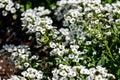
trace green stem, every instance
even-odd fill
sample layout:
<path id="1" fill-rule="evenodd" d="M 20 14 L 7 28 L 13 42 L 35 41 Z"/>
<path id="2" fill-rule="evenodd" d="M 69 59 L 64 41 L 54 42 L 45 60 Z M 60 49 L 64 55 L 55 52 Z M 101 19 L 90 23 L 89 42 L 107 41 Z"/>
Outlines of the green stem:
<path id="1" fill-rule="evenodd" d="M 105 46 L 109 54 L 109 56 L 111 59 L 112 57 L 113 59 L 112 54 L 108 45 L 107 46 L 107 41 L 104 41 Z"/>

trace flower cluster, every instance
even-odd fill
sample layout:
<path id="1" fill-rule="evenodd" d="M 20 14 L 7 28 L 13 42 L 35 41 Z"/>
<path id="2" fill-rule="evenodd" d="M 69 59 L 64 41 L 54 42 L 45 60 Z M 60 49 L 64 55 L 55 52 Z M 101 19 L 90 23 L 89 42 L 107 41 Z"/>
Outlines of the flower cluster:
<path id="1" fill-rule="evenodd" d="M 16 13 L 17 10 L 20 9 L 20 4 L 16 2 L 14 2 L 11 0 L 0 0 L 0 9 L 4 9 L 2 11 L 2 15 L 5 16 L 9 13 L 7 12 L 13 13 L 11 14 Z"/>
<path id="2" fill-rule="evenodd" d="M 29 68 L 25 71 L 21 72 L 21 74 L 22 76 L 13 75 L 10 79 L 6 79 L 9 80 L 29 80 L 27 79 L 32 80 L 41 80 L 43 77 L 43 72 L 41 71 L 39 71 L 33 68 Z"/>
<path id="3" fill-rule="evenodd" d="M 13 75 L 10 79 L 6 79 L 9 80 L 28 80 L 26 79 L 33 80 L 41 80 L 43 77 L 43 72 L 39 70 L 39 71 L 33 68 L 29 68 L 25 71 L 21 72 L 21 74 L 22 76 Z"/>
<path id="4" fill-rule="evenodd" d="M 83 3 L 83 5 L 86 5 L 90 3 L 93 3 L 93 4 L 100 4 L 101 3 L 101 0 L 61 0 L 57 2 L 57 5 L 58 6 L 57 9 L 55 13 L 56 16 L 57 16 L 57 20 L 61 20 L 66 14 L 70 9 L 73 9 L 76 10 L 79 9 L 80 11 L 82 11 L 82 7 L 81 6 L 78 6 Z M 75 14 L 77 11 L 75 11 Z M 74 13 L 74 12 L 73 13 Z M 73 14 L 74 15 L 74 14 Z M 81 15 L 82 15 L 82 14 Z"/>
<path id="5" fill-rule="evenodd" d="M 24 72 L 21 72 L 22 76 L 29 79 L 30 78 L 34 79 L 37 78 L 37 80 L 38 80 L 42 79 L 43 73 L 42 72 L 35 69 L 33 68 L 38 68 L 39 65 L 38 60 L 39 56 L 35 55 L 32 55 L 31 51 L 30 53 L 30 48 L 28 46 L 22 45 L 17 46 L 13 45 L 7 45 L 7 44 L 2 47 L 4 48 L 0 50 L 0 52 L 5 53 L 6 52 L 10 53 L 10 59 L 12 60 L 16 67 L 22 71 Z M 22 77 L 15 75 L 13 75 L 10 80 L 14 78 L 15 79 L 17 79 L 18 77 L 18 80 L 23 78 Z M 32 75 L 34 76 L 31 76 Z"/>
<path id="6" fill-rule="evenodd" d="M 44 7 L 37 7 L 39 8 L 29 9 L 24 12 L 23 12 L 21 16 L 22 16 L 21 21 L 22 19 L 22 26 L 25 30 L 27 27 L 28 31 L 26 32 L 31 33 L 40 32 L 41 34 L 45 34 L 47 29 L 49 30 L 53 28 L 53 26 L 51 26 L 52 22 L 52 20 L 48 17 L 44 15 L 47 15 L 51 12 L 47 9 L 44 9 Z"/>
<path id="7" fill-rule="evenodd" d="M 27 29 L 28 30 L 27 33 L 35 33 L 37 42 L 39 45 L 40 46 L 41 46 L 48 43 L 50 39 L 53 39 L 51 38 L 55 39 L 57 36 L 57 32 L 54 26 L 52 26 L 53 21 L 52 20 L 51 18 L 47 16 L 50 12 L 48 9 L 44 9 L 44 7 L 37 7 L 39 8 L 29 9 L 24 12 L 23 12 L 21 16 L 22 16 L 21 21 L 22 19 L 22 25 L 23 29 Z"/>
<path id="8" fill-rule="evenodd" d="M 67 43 L 72 44 L 76 44 L 80 46 L 82 50 L 83 49 L 87 49 L 88 51 L 88 55 L 90 55 L 90 56 L 95 52 L 97 51 L 97 55 L 100 55 L 105 53 L 108 52 L 110 58 L 111 57 L 112 59 L 112 53 L 116 53 L 113 49 L 109 49 L 111 48 L 113 44 L 111 45 L 109 45 L 109 43 L 113 43 L 119 41 L 113 36 L 116 36 L 120 34 L 119 32 L 120 26 L 119 28 L 120 21 L 119 23 L 119 18 L 120 12 L 119 14 L 120 9 L 118 4 L 120 3 L 118 0 L 116 3 L 108 4 L 109 3 L 103 4 L 102 5 L 101 0 L 95 0 L 97 1 L 91 0 L 87 0 L 89 1 L 83 0 L 84 1 L 76 0 L 73 1 L 69 0 L 64 0 L 66 1 L 60 0 L 62 1 L 58 1 L 58 7 L 55 15 L 57 16 L 58 20 L 63 20 L 63 25 L 65 28 L 65 30 L 67 26 L 68 29 L 69 30 L 65 32 L 69 32 L 69 37 L 68 35 L 64 35 L 65 34 L 63 30 L 62 34 L 67 38 L 66 41 Z M 117 46 L 116 48 L 118 51 L 119 46 Z M 101 51 L 101 49 L 103 49 L 105 49 Z M 60 16 L 61 14 L 62 16 L 62 17 Z M 92 47 L 92 48 L 90 47 L 91 45 Z M 68 9 L 63 9 L 66 8 Z M 99 47 L 100 49 L 98 49 Z"/>
<path id="9" fill-rule="evenodd" d="M 80 65 L 82 66 L 75 66 L 71 67 L 73 66 L 69 66 L 61 64 L 60 63 L 59 68 L 56 68 L 52 71 L 53 75 L 53 76 L 52 80 L 59 80 L 57 79 L 62 80 L 67 80 L 65 79 L 69 80 L 72 79 L 73 80 L 77 80 L 75 79 L 81 80 L 85 79 L 86 80 L 108 80 L 115 79 L 114 75 L 108 73 L 106 69 L 105 68 L 100 66 L 96 66 L 95 68 L 93 67 L 88 69 L 84 66 Z"/>
<path id="10" fill-rule="evenodd" d="M 32 79 L 35 80 L 33 79 L 37 80 L 41 80 L 43 78 L 43 74 L 42 71 L 39 71 L 33 68 L 28 68 L 27 70 L 22 72 L 21 74 L 25 77 L 27 77 L 28 79 Z"/>
<path id="11" fill-rule="evenodd" d="M 34 8 L 30 8 L 22 13 L 20 18 L 22 23 L 21 24 L 23 30 L 27 33 L 26 35 L 30 36 L 29 40 L 33 41 L 35 44 L 31 45 L 31 50 L 29 46 L 23 45 L 17 45 L 19 46 L 11 45 L 3 45 L 2 49 L 0 50 L 0 54 L 1 53 L 5 54 L 10 53 L 10 60 L 12 60 L 16 67 L 20 69 L 13 74 L 9 80 L 112 80 L 119 79 L 120 73 L 119 61 L 120 51 L 120 1 L 116 1 L 116 2 L 110 4 L 108 3 L 102 3 L 105 1 L 99 0 L 59 0 L 61 1 L 57 1 L 57 3 L 53 12 L 52 12 L 44 7 L 40 6 Z M 7 12 L 15 13 L 18 8 L 19 10 L 20 6 L 18 3 L 14 3 L 10 0 L 0 0 L 0 10 L 2 10 L 2 13 L 9 13 Z M 35 55 L 36 51 L 38 55 Z M 29 5 L 29 0 L 28 3 Z"/>
<path id="12" fill-rule="evenodd" d="M 11 54 L 10 57 L 13 62 L 14 62 L 15 66 L 18 66 L 19 69 L 22 69 L 27 68 L 32 66 L 32 60 L 35 60 L 33 61 L 38 60 L 39 57 L 36 55 L 32 55 L 30 51 L 30 48 L 28 46 L 22 45 L 17 46 L 13 45 L 7 45 L 7 44 L 3 46 L 3 49 L 1 49 L 2 54 L 4 52 L 9 52 Z"/>
<path id="13" fill-rule="evenodd" d="M 50 52 L 51 57 L 52 56 L 59 56 L 55 58 L 57 59 L 56 60 L 57 62 L 59 58 L 60 58 L 61 61 L 63 62 L 67 62 L 72 64 L 72 63 L 76 62 L 77 63 L 78 61 L 78 64 L 80 60 L 83 60 L 83 54 L 86 54 L 87 52 L 88 51 L 84 49 L 83 51 L 78 50 L 79 48 L 79 46 L 77 45 L 70 45 L 69 48 L 65 48 L 67 47 L 64 45 L 60 45 L 62 44 L 50 42 L 50 47 L 54 49 Z M 58 63 L 59 63 L 58 61 L 57 64 Z M 62 57 L 63 58 L 61 58 L 61 57 Z"/>
<path id="14" fill-rule="evenodd" d="M 120 12 L 119 7 L 119 5 L 118 5 L 120 2 L 118 1 L 115 3 L 111 4 L 111 5 L 107 3 L 103 5 L 102 3 L 101 5 L 101 0 L 95 0 L 97 1 L 91 0 L 86 1 L 78 0 L 73 1 L 69 0 L 64 0 L 66 1 L 60 0 L 62 1 L 58 1 L 58 6 L 59 6 L 57 10 L 55 15 L 57 16 L 58 20 L 63 19 L 61 18 L 65 19 L 63 21 L 63 26 L 68 27 L 70 31 L 68 32 L 72 33 L 68 35 L 72 37 L 68 37 L 71 38 L 70 41 L 70 42 L 73 41 L 74 38 L 76 40 L 74 41 L 80 44 L 84 41 L 86 40 L 86 36 L 90 38 L 94 37 L 94 36 L 99 39 L 103 38 L 103 37 L 107 38 L 109 36 L 115 32 L 111 31 L 111 29 L 113 29 L 117 27 L 118 28 L 120 27 L 116 26 L 119 24 L 119 17 L 118 17 L 120 13 L 119 10 Z M 86 43 L 90 44 L 87 42 L 86 42 Z M 63 9 L 66 8 L 68 9 Z M 105 33 L 100 33 L 103 32 Z M 90 43 L 91 45 L 91 42 Z"/>
<path id="15" fill-rule="evenodd" d="M 61 0 L 62 1 L 58 1 L 57 6 L 58 6 L 56 11 L 55 14 L 56 16 L 58 21 L 63 23 L 59 31 L 67 38 L 65 42 L 69 43 L 64 47 L 68 46 L 67 47 L 71 45 L 78 45 L 80 51 L 78 51 L 77 55 L 80 55 L 76 58 L 80 59 L 79 58 L 83 60 L 83 61 L 78 60 L 79 63 L 88 67 L 93 66 L 101 65 L 105 65 L 108 61 L 107 60 L 110 56 L 111 60 L 113 58 L 115 59 L 118 54 L 117 55 L 119 47 L 117 43 L 115 48 L 113 45 L 119 41 L 119 37 L 118 35 L 120 34 L 119 32 L 120 26 L 119 28 L 120 21 L 119 23 L 120 7 L 118 4 L 120 3 L 119 1 L 116 1 L 116 3 L 109 4 L 109 3 L 102 4 L 100 0 Z M 72 58 L 74 59 L 76 54 L 74 55 L 70 53 L 74 53 L 75 51 L 72 52 L 72 48 L 71 47 L 71 52 L 69 51 L 63 55 L 62 56 L 63 59 L 62 60 L 58 58 L 57 59 L 62 61 L 58 61 L 60 62 L 64 62 L 65 59 L 69 63 L 65 63 L 71 65 L 72 61 L 68 61 L 68 58 L 69 57 Z M 81 55 L 78 54 L 85 51 L 87 56 L 85 56 L 81 58 Z M 53 53 L 55 50 L 55 54 L 56 54 L 60 51 L 57 46 L 57 48 L 52 51 Z M 65 45 L 63 41 L 62 43 Z M 98 57 L 99 55 L 99 58 L 95 58 Z M 58 55 L 60 56 L 59 53 Z M 115 37 L 116 35 L 116 39 Z M 112 49 L 113 48 L 115 49 Z M 86 64 L 88 65 L 85 65 Z"/>

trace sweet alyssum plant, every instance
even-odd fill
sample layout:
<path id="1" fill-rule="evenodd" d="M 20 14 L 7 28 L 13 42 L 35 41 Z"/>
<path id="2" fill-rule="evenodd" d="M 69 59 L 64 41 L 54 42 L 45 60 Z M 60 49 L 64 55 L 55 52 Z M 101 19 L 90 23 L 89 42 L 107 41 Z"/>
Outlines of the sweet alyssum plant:
<path id="1" fill-rule="evenodd" d="M 115 80 L 115 79 L 119 80 L 120 78 L 120 62 L 119 64 L 120 56 L 120 45 L 119 47 L 120 41 L 120 31 L 120 1 L 116 1 L 115 3 L 105 3 L 103 4 L 101 0 L 59 0 L 54 7 L 53 12 L 52 12 L 44 7 L 41 6 L 33 8 L 28 9 L 22 12 L 21 17 L 21 25 L 22 29 L 26 31 L 26 34 L 30 36 L 28 40 L 33 40 L 36 42 L 32 48 L 39 49 L 42 54 L 45 54 L 44 59 L 40 58 L 40 57 L 44 56 L 39 53 L 36 53 L 40 55 L 39 56 L 32 52 L 32 50 L 29 46 L 25 45 L 19 45 L 17 46 L 10 44 L 3 45 L 3 47 L 0 51 L 2 53 L 7 53 L 5 55 L 10 52 L 10 57 L 12 61 L 17 68 L 13 74 L 8 76 L 9 80 L 44 80 Z M 5 7 L 7 6 L 4 1 L 0 1 L 0 7 L 2 11 L 3 9 L 2 13 L 5 11 L 10 11 Z M 22 7 L 17 6 L 13 6 L 16 7 L 13 9 L 18 9 Z M 8 0 L 10 3 L 7 4 L 11 4 L 12 0 Z M 1 64 L 0 69 L 2 69 L 2 65 Z M 50 68 L 46 67 L 50 65 Z M 13 5 L 19 5 L 17 4 L 13 3 L 15 4 Z M 50 14 L 54 13 L 52 16 Z M 13 13 L 12 11 L 9 12 Z"/>

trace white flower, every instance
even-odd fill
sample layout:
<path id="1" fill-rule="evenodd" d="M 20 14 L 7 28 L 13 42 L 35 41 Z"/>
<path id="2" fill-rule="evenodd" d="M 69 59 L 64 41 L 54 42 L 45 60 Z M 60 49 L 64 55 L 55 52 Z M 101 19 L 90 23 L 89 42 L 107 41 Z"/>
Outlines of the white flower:
<path id="1" fill-rule="evenodd" d="M 29 67 L 30 64 L 26 62 L 24 64 L 25 67 Z"/>
<path id="2" fill-rule="evenodd" d="M 100 66 L 96 66 L 97 71 L 101 72 L 99 73 L 104 73 L 108 71 L 104 68 Z"/>
<path id="3" fill-rule="evenodd" d="M 15 8 L 11 8 L 10 12 L 13 13 L 17 12 L 16 11 L 16 9 Z"/>
<path id="4" fill-rule="evenodd" d="M 59 64 L 59 68 L 63 68 L 65 66 L 63 64 Z"/>
<path id="5" fill-rule="evenodd" d="M 59 49 L 65 50 L 63 49 L 65 49 L 65 45 L 58 45 Z"/>
<path id="6" fill-rule="evenodd" d="M 95 68 L 91 68 L 89 69 L 90 73 L 95 74 L 96 70 Z"/>
<path id="7" fill-rule="evenodd" d="M 91 45 L 93 43 L 90 41 L 86 41 L 86 45 Z"/>
<path id="8" fill-rule="evenodd" d="M 74 54 L 70 54 L 69 53 L 68 58 L 73 59 L 74 59 Z"/>
<path id="9" fill-rule="evenodd" d="M 65 77 L 69 74 L 64 70 L 63 70 L 59 72 L 60 75 L 64 77 Z"/>
<path id="10" fill-rule="evenodd" d="M 75 48 L 73 49 L 78 49 L 80 47 L 77 45 L 70 45 L 70 48 L 72 49 Z"/>
<path id="11" fill-rule="evenodd" d="M 120 19 L 116 19 L 115 21 L 116 23 L 120 23 Z"/>
<path id="12" fill-rule="evenodd" d="M 50 13 L 50 11 L 46 9 L 43 8 L 45 7 L 37 7 L 39 8 L 29 9 L 22 13 L 21 17 L 22 15 L 22 18 L 21 18 L 23 25 L 22 23 L 23 29 L 29 28 L 28 29 L 27 33 L 34 33 L 39 31 L 43 34 L 45 34 L 46 30 L 48 29 L 49 30 L 53 29 L 53 28 L 52 24 L 51 26 L 52 22 L 51 18 L 47 17 L 48 16 L 43 17 L 41 17 Z"/>
<path id="13" fill-rule="evenodd" d="M 59 72 L 59 71 L 56 67 L 52 72 L 53 75 L 57 75 Z"/>
<path id="14" fill-rule="evenodd" d="M 76 72 L 74 71 L 70 71 L 68 74 L 69 77 L 75 77 L 76 76 Z"/>
<path id="15" fill-rule="evenodd" d="M 75 23 L 76 19 L 75 18 L 71 18 L 73 19 L 70 19 L 70 23 L 72 24 Z"/>
<path id="16" fill-rule="evenodd" d="M 4 8 L 6 6 L 2 3 L 0 3 L 0 8 Z"/>
<path id="17" fill-rule="evenodd" d="M 38 79 L 42 79 L 43 77 L 43 72 L 41 71 L 37 71 L 35 74 L 37 78 Z"/>
<path id="18" fill-rule="evenodd" d="M 25 71 L 24 70 L 21 74 L 25 77 L 26 77 L 30 74 L 28 73 Z"/>
<path id="19" fill-rule="evenodd" d="M 86 80 L 93 80 L 94 78 L 94 76 L 90 76 L 86 77 Z"/>
<path id="20" fill-rule="evenodd" d="M 25 49 L 18 49 L 18 52 L 21 53 L 25 53 Z"/>
<path id="21" fill-rule="evenodd" d="M 15 13 L 19 8 L 20 10 L 20 4 L 16 3 L 15 3 L 11 0 L 1 0 L 0 3 L 0 9 L 3 8 L 4 8 L 2 11 L 2 15 L 5 16 L 6 16 L 8 15 L 3 13 L 8 12 L 6 13 L 11 12 L 12 14 Z"/>
<path id="22" fill-rule="evenodd" d="M 104 33 L 108 36 L 112 35 L 111 34 L 110 30 L 109 32 Z"/>
<path id="23" fill-rule="evenodd" d="M 75 48 L 73 48 L 71 49 L 73 53 L 77 53 L 79 51 Z"/>
<path id="24" fill-rule="evenodd" d="M 33 78 L 33 79 L 37 76 L 34 74 L 29 74 L 28 76 L 29 78 Z"/>
<path id="25" fill-rule="evenodd" d="M 40 57 L 36 55 L 34 55 L 29 59 L 34 60 L 35 59 L 36 60 Z"/>
<path id="26" fill-rule="evenodd" d="M 64 28 L 61 28 L 59 31 L 64 35 L 69 35 L 69 30 Z"/>
<path id="27" fill-rule="evenodd" d="M 18 56 L 19 53 L 17 52 L 13 52 L 11 55 L 12 60 L 13 59 Z"/>
<path id="28" fill-rule="evenodd" d="M 59 51 L 58 54 L 59 56 L 63 56 L 64 55 L 64 51 Z"/>
<path id="29" fill-rule="evenodd" d="M 80 60 L 81 59 L 77 57 L 72 60 L 74 62 L 79 62 Z"/>
<path id="30" fill-rule="evenodd" d="M 102 76 L 101 75 L 97 75 L 96 77 L 95 75 L 95 80 L 103 80 Z"/>
<path id="31" fill-rule="evenodd" d="M 96 55 L 96 51 L 95 51 L 91 54 Z"/>
<path id="32" fill-rule="evenodd" d="M 69 25 L 68 21 L 63 21 L 63 26 L 68 26 Z"/>
<path id="33" fill-rule="evenodd" d="M 58 77 L 53 77 L 52 80 L 58 80 Z"/>
<path id="34" fill-rule="evenodd" d="M 87 69 L 81 69 L 80 72 L 82 74 L 90 74 L 89 70 Z"/>
<path id="35" fill-rule="evenodd" d="M 70 36 L 66 36 L 65 39 L 66 41 L 70 40 Z"/>
<path id="36" fill-rule="evenodd" d="M 115 79 L 115 76 L 113 74 L 109 74 L 108 72 L 107 77 L 113 77 L 111 78 Z M 104 74 L 103 73 L 103 75 L 104 75 Z"/>
<path id="37" fill-rule="evenodd" d="M 33 73 L 37 70 L 33 68 L 32 68 L 28 68 L 27 71 L 29 73 Z"/>
<path id="38" fill-rule="evenodd" d="M 39 71 L 33 68 L 28 68 L 27 71 L 22 72 L 21 74 L 25 77 L 35 79 L 35 77 L 38 79 L 42 79 L 43 78 L 43 74 L 42 71 Z"/>
<path id="39" fill-rule="evenodd" d="M 120 55 L 120 48 L 118 48 L 118 52 Z"/>
<path id="40" fill-rule="evenodd" d="M 53 42 L 50 42 L 49 44 L 51 48 L 55 48 L 56 46 L 57 45 Z"/>

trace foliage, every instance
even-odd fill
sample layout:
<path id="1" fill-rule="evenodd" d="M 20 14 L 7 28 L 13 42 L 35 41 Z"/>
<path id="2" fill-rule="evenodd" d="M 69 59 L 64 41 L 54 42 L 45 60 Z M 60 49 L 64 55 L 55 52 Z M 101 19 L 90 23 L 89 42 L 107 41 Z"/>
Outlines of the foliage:
<path id="1" fill-rule="evenodd" d="M 59 0 L 61 1 L 55 0 L 0 0 L 0 48 L 1 46 L 0 53 L 0 76 L 2 79 L 15 80 L 119 80 L 120 78 L 120 38 L 120 1 L 114 0 Z"/>

